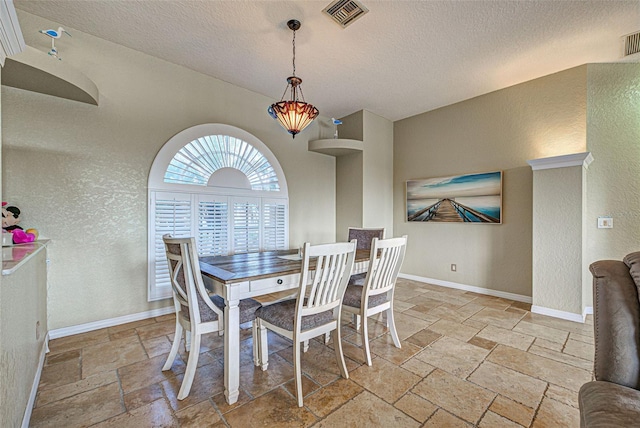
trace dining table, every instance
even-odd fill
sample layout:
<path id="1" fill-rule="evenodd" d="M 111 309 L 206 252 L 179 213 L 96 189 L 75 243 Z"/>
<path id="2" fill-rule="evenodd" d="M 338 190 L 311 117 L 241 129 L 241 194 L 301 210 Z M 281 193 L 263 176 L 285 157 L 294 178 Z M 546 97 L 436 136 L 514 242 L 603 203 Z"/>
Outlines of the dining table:
<path id="1" fill-rule="evenodd" d="M 301 274 L 302 262 L 298 249 L 249 253 L 220 256 L 199 256 L 200 267 L 205 285 L 210 291 L 222 297 L 226 305 L 224 313 L 224 392 L 227 403 L 232 404 L 238 400 L 239 392 L 240 350 L 239 301 L 243 299 L 298 288 Z M 367 272 L 370 250 L 357 250 L 352 274 Z M 313 267 L 314 261 L 310 259 L 310 266 Z"/>

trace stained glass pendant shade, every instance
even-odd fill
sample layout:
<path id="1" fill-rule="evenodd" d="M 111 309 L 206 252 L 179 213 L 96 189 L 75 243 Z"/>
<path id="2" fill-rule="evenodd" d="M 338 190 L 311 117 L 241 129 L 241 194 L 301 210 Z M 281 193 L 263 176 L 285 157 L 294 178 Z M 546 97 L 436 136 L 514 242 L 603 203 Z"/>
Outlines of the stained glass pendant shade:
<path id="1" fill-rule="evenodd" d="M 312 105 L 305 102 L 301 87 L 302 79 L 295 75 L 295 34 L 302 24 L 297 20 L 288 20 L 287 25 L 293 32 L 293 75 L 287 78 L 288 84 L 282 97 L 281 101 L 273 104 L 268 108 L 268 113 L 282 125 L 293 137 L 307 127 L 319 114 L 318 109 Z M 291 99 L 284 100 L 288 90 Z"/>

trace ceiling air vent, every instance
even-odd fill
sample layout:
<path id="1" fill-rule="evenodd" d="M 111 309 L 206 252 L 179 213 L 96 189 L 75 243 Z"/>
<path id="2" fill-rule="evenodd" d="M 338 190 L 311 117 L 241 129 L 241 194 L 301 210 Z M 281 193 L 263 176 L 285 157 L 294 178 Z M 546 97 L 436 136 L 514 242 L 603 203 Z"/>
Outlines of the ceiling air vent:
<path id="1" fill-rule="evenodd" d="M 341 26 L 345 28 L 359 18 L 368 12 L 369 10 L 360 3 L 353 0 L 337 0 L 326 7 L 323 12 L 327 14 L 336 22 Z"/>
<path id="2" fill-rule="evenodd" d="M 636 32 L 625 36 L 624 39 L 625 43 L 624 44 L 624 57 L 635 54 L 640 52 L 640 32 Z"/>

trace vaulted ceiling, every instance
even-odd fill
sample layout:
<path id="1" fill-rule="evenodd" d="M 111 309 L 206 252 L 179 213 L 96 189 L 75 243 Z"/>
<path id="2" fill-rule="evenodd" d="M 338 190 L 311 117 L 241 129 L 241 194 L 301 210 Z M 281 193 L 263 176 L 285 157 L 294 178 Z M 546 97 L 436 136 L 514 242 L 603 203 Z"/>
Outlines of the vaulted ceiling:
<path id="1" fill-rule="evenodd" d="M 303 79 L 302 87 L 307 101 L 317 106 L 324 117 L 339 117 L 364 109 L 391 120 L 397 120 L 586 63 L 601 62 L 640 61 L 639 54 L 623 59 L 623 36 L 640 30 L 640 1 L 609 0 L 585 1 L 545 0 L 445 1 L 361 1 L 369 12 L 344 29 L 321 12 L 331 1 L 263 1 L 55 0 L 14 0 L 15 8 L 49 19 L 71 31 L 79 30 L 217 78 L 279 100 L 292 70 L 292 33 L 285 25 L 293 17 L 303 23 L 296 35 L 296 74 Z"/>

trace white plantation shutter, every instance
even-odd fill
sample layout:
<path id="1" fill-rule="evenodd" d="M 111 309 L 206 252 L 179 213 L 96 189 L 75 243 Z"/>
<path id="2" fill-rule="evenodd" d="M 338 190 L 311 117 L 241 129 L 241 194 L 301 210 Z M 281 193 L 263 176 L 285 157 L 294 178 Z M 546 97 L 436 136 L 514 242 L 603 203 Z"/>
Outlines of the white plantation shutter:
<path id="1" fill-rule="evenodd" d="M 195 237 L 198 254 L 202 257 L 284 249 L 288 248 L 288 190 L 284 173 L 277 159 L 266 145 L 254 136 L 233 126 L 221 124 L 201 124 L 186 129 L 173 136 L 157 154 L 149 174 L 148 249 L 148 301 L 171 298 L 171 289 L 162 235 L 167 234 L 177 237 Z"/>
<path id="2" fill-rule="evenodd" d="M 179 150 L 172 159 L 164 175 L 164 182 L 206 186 L 212 174 L 223 168 L 232 168 L 241 171 L 247 178 L 252 190 L 279 191 L 280 187 L 276 171 L 265 156 L 255 147 L 246 141 L 226 135 L 208 135 L 191 141 Z"/>
<path id="3" fill-rule="evenodd" d="M 150 282 L 150 294 L 153 294 L 153 299 L 167 298 L 171 296 L 171 289 L 164 245 L 162 238 L 163 234 L 170 234 L 175 237 L 186 237 L 192 235 L 192 208 L 191 195 L 176 193 L 157 192 L 152 197 L 150 210 L 151 216 L 150 222 L 154 231 L 154 244 L 152 249 L 149 278 Z"/>
<path id="4" fill-rule="evenodd" d="M 214 195 L 198 195 L 198 214 L 197 227 L 198 233 L 197 237 L 198 255 L 203 256 L 228 255 L 229 251 L 229 219 L 228 198 Z"/>
<path id="5" fill-rule="evenodd" d="M 241 253 L 256 252 L 260 250 L 260 198 L 232 198 L 233 204 L 233 218 L 232 222 L 233 234 L 233 254 Z"/>
<path id="6" fill-rule="evenodd" d="M 152 191 L 150 201 L 150 220 L 149 225 L 150 237 L 149 260 L 149 301 L 172 297 L 162 235 L 167 234 L 177 237 L 195 236 L 199 256 L 212 256 L 264 251 L 282 250 L 288 248 L 288 200 L 284 198 L 239 197 L 215 194 L 164 192 Z"/>
<path id="7" fill-rule="evenodd" d="M 288 248 L 287 223 L 288 225 L 287 212 L 287 207 L 286 200 L 272 199 L 263 199 L 262 203 L 263 211 L 263 217 L 262 221 L 263 231 L 263 240 L 262 249 L 265 251 L 282 250 Z"/>

